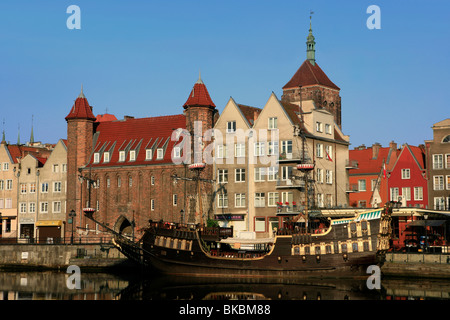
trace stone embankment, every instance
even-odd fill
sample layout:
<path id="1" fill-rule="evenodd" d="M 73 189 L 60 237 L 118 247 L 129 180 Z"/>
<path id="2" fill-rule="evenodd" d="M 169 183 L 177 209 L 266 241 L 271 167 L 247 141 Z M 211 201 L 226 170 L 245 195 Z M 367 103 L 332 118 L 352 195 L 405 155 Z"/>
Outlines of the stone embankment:
<path id="1" fill-rule="evenodd" d="M 71 245 L 43 244 L 4 244 L 0 245 L 0 269 L 5 270 L 21 270 L 25 269 L 30 270 L 60 270 L 65 269 L 71 265 L 75 265 L 84 271 L 91 271 L 96 272 L 116 270 L 133 267 L 126 257 L 121 253 L 112 244 L 75 244 Z"/>
<path id="2" fill-rule="evenodd" d="M 448 254 L 399 253 L 387 253 L 386 260 L 381 269 L 383 275 L 387 276 L 404 277 L 433 278 L 450 278 L 450 255 Z"/>

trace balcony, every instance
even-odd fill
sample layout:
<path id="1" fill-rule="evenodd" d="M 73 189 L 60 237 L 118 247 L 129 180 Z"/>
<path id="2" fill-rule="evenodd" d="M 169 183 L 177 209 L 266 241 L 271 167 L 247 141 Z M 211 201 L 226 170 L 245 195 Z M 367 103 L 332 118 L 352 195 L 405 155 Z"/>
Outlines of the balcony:
<path id="1" fill-rule="evenodd" d="M 347 184 L 346 187 L 346 192 L 349 193 L 354 193 L 359 191 L 358 188 L 358 184 Z"/>
<path id="2" fill-rule="evenodd" d="M 284 204 L 280 204 L 282 203 L 281 202 L 277 203 L 277 214 L 298 214 L 303 211 L 304 207 L 305 206 L 299 205 L 294 205 L 290 203 L 288 205 Z"/>
<path id="3" fill-rule="evenodd" d="M 295 151 L 291 153 L 282 152 L 279 154 L 279 158 L 278 162 L 281 163 L 291 163 L 310 162 L 312 161 L 310 156 L 309 156 L 307 152 L 306 151 L 304 156 L 303 157 L 303 152 L 299 151 Z"/>
<path id="4" fill-rule="evenodd" d="M 281 179 L 277 180 L 276 188 L 279 189 L 288 188 L 286 189 L 293 188 L 304 188 L 305 186 L 305 181 L 302 179 L 294 179 L 290 178 L 292 179 L 283 180 Z"/>
<path id="5" fill-rule="evenodd" d="M 358 162 L 357 160 L 353 160 L 347 159 L 346 161 L 345 168 L 348 169 L 358 169 Z"/>

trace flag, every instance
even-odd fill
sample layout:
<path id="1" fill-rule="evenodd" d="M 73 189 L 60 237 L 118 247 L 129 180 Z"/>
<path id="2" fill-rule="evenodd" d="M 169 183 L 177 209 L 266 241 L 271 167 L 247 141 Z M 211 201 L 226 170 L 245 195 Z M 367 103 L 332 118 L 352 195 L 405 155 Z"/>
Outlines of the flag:
<path id="1" fill-rule="evenodd" d="M 383 167 L 383 177 L 386 179 L 387 178 L 386 167 L 384 162 Z"/>
<path id="2" fill-rule="evenodd" d="M 327 156 L 329 161 L 332 161 L 332 159 L 326 150 L 326 154 Z"/>

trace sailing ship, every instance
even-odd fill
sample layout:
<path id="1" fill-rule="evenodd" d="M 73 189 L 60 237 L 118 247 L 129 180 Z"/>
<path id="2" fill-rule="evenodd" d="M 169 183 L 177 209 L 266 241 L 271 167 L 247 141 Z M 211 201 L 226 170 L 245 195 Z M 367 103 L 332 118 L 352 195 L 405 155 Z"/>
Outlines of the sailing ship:
<path id="1" fill-rule="evenodd" d="M 285 278 L 314 277 L 352 277 L 364 275 L 369 265 L 379 265 L 383 263 L 385 254 L 388 249 L 391 232 L 391 216 L 393 203 L 388 203 L 382 208 L 378 208 L 357 214 L 353 217 L 340 219 L 328 219 L 329 224 L 314 228 L 308 224 L 309 219 L 307 209 L 275 232 L 273 238 L 259 239 L 245 239 L 233 238 L 233 227 L 208 227 L 201 224 L 185 224 L 150 220 L 142 238 L 138 242 L 134 242 L 122 235 L 115 232 L 93 218 L 93 211 L 86 210 L 87 216 L 115 234 L 113 243 L 125 256 L 151 271 L 156 271 L 166 274 L 183 276 L 234 277 L 268 277 Z M 304 171 L 312 170 L 313 165 L 303 164 L 297 168 Z M 190 167 L 198 173 L 205 165 L 195 164 Z"/>

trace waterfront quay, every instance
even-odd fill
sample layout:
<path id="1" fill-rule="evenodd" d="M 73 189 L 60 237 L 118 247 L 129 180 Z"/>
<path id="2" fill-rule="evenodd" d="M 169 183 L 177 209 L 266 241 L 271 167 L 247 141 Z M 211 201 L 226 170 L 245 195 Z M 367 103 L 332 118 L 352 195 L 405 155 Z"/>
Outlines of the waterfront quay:
<path id="1" fill-rule="evenodd" d="M 98 238 L 61 239 L 57 243 L 47 242 L 35 242 L 31 239 L 1 239 L 0 244 L 0 270 L 7 271 L 28 271 L 57 270 L 64 271 L 71 265 L 78 266 L 82 272 L 116 272 L 121 273 L 130 269 L 139 268 L 129 260 L 111 243 L 109 238 Z M 443 252 L 390 252 L 386 253 L 386 258 L 381 268 L 383 277 L 406 277 L 429 278 L 450 278 L 450 255 L 447 249 Z"/>
<path id="2" fill-rule="evenodd" d="M 97 272 L 120 271 L 125 268 L 134 267 L 130 261 L 111 243 L 109 239 L 102 238 L 76 239 L 68 239 L 55 242 L 36 242 L 31 239 L 14 239 L 13 238 L 0 240 L 0 269 L 12 271 L 23 270 L 65 270 L 72 265 L 78 266 L 84 272 Z"/>

